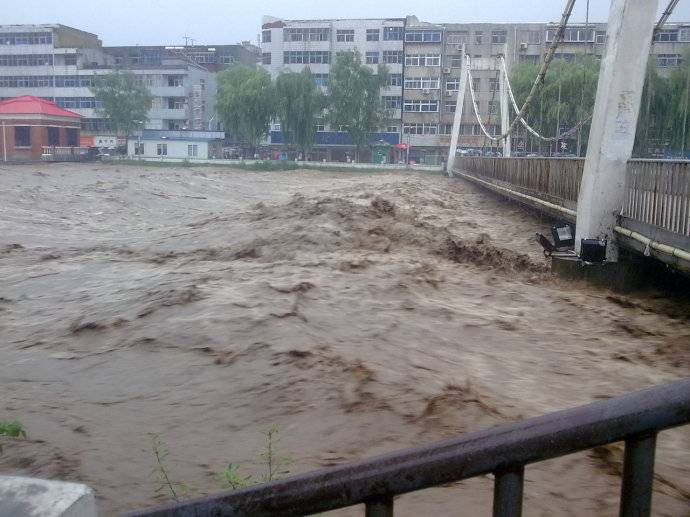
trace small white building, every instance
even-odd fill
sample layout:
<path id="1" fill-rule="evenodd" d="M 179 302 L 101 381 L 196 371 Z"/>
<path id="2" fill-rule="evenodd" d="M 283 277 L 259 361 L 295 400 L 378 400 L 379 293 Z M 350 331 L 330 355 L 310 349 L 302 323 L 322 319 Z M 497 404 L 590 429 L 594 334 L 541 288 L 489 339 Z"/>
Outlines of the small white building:
<path id="1" fill-rule="evenodd" d="M 226 134 L 220 131 L 170 130 L 143 130 L 128 139 L 128 156 L 135 158 L 152 158 L 205 159 L 222 157 L 222 144 Z"/>

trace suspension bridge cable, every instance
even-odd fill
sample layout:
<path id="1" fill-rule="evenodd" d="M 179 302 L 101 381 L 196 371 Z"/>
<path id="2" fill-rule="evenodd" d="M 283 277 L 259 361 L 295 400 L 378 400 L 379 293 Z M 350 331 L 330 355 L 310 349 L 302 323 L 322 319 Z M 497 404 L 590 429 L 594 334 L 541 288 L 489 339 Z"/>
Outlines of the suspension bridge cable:
<path id="1" fill-rule="evenodd" d="M 669 3 L 664 11 L 661 16 L 654 29 L 654 33 L 660 30 L 667 21 L 673 12 L 679 1 L 680 0 L 670 0 Z"/>
<path id="2" fill-rule="evenodd" d="M 577 124 L 566 132 L 554 137 L 545 137 L 532 128 L 524 118 L 520 118 L 521 124 L 534 136 L 543 141 L 552 142 L 569 136 L 578 130 L 592 118 L 593 114 L 591 113 L 586 117 L 585 117 Z M 502 72 L 504 74 L 506 87 L 513 109 L 519 116 L 519 109 L 513 93 L 507 73 L 507 69 L 504 58 L 500 57 Z"/>

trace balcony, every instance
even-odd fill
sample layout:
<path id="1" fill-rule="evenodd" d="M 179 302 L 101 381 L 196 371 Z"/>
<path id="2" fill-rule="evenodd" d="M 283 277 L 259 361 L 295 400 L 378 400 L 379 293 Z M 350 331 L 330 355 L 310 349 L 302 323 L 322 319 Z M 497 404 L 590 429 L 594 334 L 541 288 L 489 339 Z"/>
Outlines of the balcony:
<path id="1" fill-rule="evenodd" d="M 187 120 L 187 109 L 178 109 L 158 108 L 154 108 L 149 111 L 148 115 L 149 119 L 181 120 Z"/>

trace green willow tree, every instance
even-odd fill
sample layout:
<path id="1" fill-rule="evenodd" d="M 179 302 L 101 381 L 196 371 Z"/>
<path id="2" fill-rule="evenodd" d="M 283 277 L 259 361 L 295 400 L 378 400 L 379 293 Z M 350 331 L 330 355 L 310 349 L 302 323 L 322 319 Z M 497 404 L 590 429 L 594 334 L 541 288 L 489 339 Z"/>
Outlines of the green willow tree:
<path id="1" fill-rule="evenodd" d="M 529 124 L 541 134 L 548 137 L 556 136 L 558 126 L 567 131 L 592 113 L 596 94 L 600 61 L 592 56 L 583 56 L 573 62 L 562 60 L 554 60 L 551 64 L 545 78 L 544 84 L 528 112 L 526 119 Z M 531 64 L 520 64 L 513 67 L 510 80 L 518 105 L 522 106 L 538 73 L 539 65 Z M 577 149 L 586 147 L 589 130 L 589 122 L 574 135 L 568 138 L 577 141 Z M 543 146 L 549 144 L 528 135 L 533 145 L 538 147 L 541 151 Z M 511 112 L 511 118 L 515 115 Z"/>
<path id="2" fill-rule="evenodd" d="M 659 74 L 651 55 L 642 97 L 635 144 L 635 154 L 643 156 L 657 153 L 663 150 L 672 150 L 686 154 L 690 147 L 690 52 L 683 57 L 679 66 L 673 68 L 664 76 Z"/>
<path id="3" fill-rule="evenodd" d="M 217 74 L 217 83 L 216 109 L 224 125 L 225 129 L 250 146 L 252 155 L 268 130 L 269 124 L 275 113 L 274 90 L 270 75 L 264 69 L 252 68 L 242 65 L 238 65 Z"/>
<path id="4" fill-rule="evenodd" d="M 328 87 L 328 110 L 327 117 L 330 124 L 336 127 L 344 127 L 350 135 L 356 148 L 356 158 L 358 162 L 360 154 L 368 145 L 371 133 L 375 132 L 383 126 L 389 114 L 383 103 L 380 92 L 381 88 L 386 85 L 388 78 L 388 69 L 383 65 L 379 65 L 375 74 L 369 66 L 362 64 L 361 57 L 358 52 L 346 51 L 337 53 L 335 64 L 331 68 Z"/>
<path id="5" fill-rule="evenodd" d="M 301 73 L 290 72 L 282 73 L 275 80 L 275 111 L 281 125 L 281 129 L 285 143 L 300 150 L 305 158 L 312 147 L 317 120 L 325 106 L 325 98 L 316 85 L 309 69 L 305 68 Z"/>
<path id="6" fill-rule="evenodd" d="M 112 129 L 119 133 L 123 133 L 128 137 L 135 127 L 140 127 L 147 119 L 147 114 L 152 105 L 153 97 L 148 89 L 133 73 L 118 71 L 98 77 L 98 82 L 90 89 L 94 95 L 103 105 L 99 110 L 110 122 Z"/>

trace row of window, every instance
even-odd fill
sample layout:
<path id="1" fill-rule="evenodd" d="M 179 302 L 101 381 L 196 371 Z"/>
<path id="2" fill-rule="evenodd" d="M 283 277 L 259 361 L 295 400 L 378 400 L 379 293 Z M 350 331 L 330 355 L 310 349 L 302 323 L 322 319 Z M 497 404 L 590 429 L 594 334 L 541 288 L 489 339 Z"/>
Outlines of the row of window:
<path id="1" fill-rule="evenodd" d="M 52 87 L 54 83 L 53 76 L 0 76 L 0 87 L 8 88 L 47 87 Z"/>
<path id="2" fill-rule="evenodd" d="M 403 125 L 403 134 L 422 135 L 451 135 L 453 124 L 412 123 Z M 483 134 L 478 124 L 461 124 L 459 130 L 459 135 L 471 135 L 478 136 Z M 500 126 L 491 124 L 485 126 L 490 135 L 495 135 L 499 134 Z"/>
<path id="3" fill-rule="evenodd" d="M 438 90 L 440 87 L 441 79 L 437 77 L 408 77 L 410 78 L 405 78 L 404 85 L 406 89 Z M 460 84 L 460 77 L 449 77 L 445 80 L 446 90 L 449 91 L 458 91 Z"/>
<path id="4" fill-rule="evenodd" d="M 168 147 L 166 143 L 160 143 L 156 145 L 156 154 L 159 156 L 168 156 Z M 198 144 L 188 144 L 187 149 L 187 155 L 190 157 L 198 157 Z M 137 142 L 134 146 L 134 155 L 145 155 L 145 143 L 141 142 Z"/>
<path id="5" fill-rule="evenodd" d="M 656 63 L 657 67 L 663 68 L 672 67 L 677 67 L 681 65 L 683 59 L 682 55 L 678 54 L 657 54 L 656 57 Z"/>
<path id="6" fill-rule="evenodd" d="M 283 51 L 283 58 L 284 64 L 329 64 L 331 53 L 327 51 Z"/>
<path id="7" fill-rule="evenodd" d="M 0 66 L 32 66 L 53 65 L 53 56 L 50 54 L 20 54 L 18 55 L 0 55 Z"/>
<path id="8" fill-rule="evenodd" d="M 23 147 L 28 148 L 32 146 L 31 131 L 31 126 L 15 126 L 14 133 L 15 147 Z M 47 127 L 47 145 L 52 146 L 60 146 L 59 128 L 55 127 Z M 78 131 L 74 128 L 66 128 L 66 145 L 72 147 L 78 145 Z"/>
<path id="9" fill-rule="evenodd" d="M 441 54 L 410 54 L 405 56 L 405 66 L 419 66 L 436 67 L 440 66 L 441 62 Z"/>
<path id="10" fill-rule="evenodd" d="M 312 41 L 329 41 L 331 36 L 331 30 L 328 28 L 283 28 L 283 40 L 287 42 Z M 385 41 L 403 41 L 404 28 L 400 26 L 394 27 L 384 27 L 382 30 L 378 29 L 366 29 L 366 41 L 380 41 L 382 32 L 382 39 Z M 355 37 L 355 33 L 354 29 L 340 29 L 336 31 L 336 42 L 354 42 Z M 270 43 L 272 40 L 272 34 L 271 30 L 263 30 L 261 39 L 262 43 Z"/>
<path id="11" fill-rule="evenodd" d="M 66 109 L 98 109 L 102 108 L 102 102 L 93 97 L 55 97 L 54 102 L 59 106 Z"/>
<path id="12" fill-rule="evenodd" d="M 654 41 L 659 42 L 686 42 L 690 41 L 690 27 L 684 27 L 679 29 L 663 29 L 656 32 L 654 37 Z"/>
<path id="13" fill-rule="evenodd" d="M 0 33 L 0 45 L 25 45 L 48 44 L 52 44 L 52 32 L 38 32 L 36 33 Z"/>

